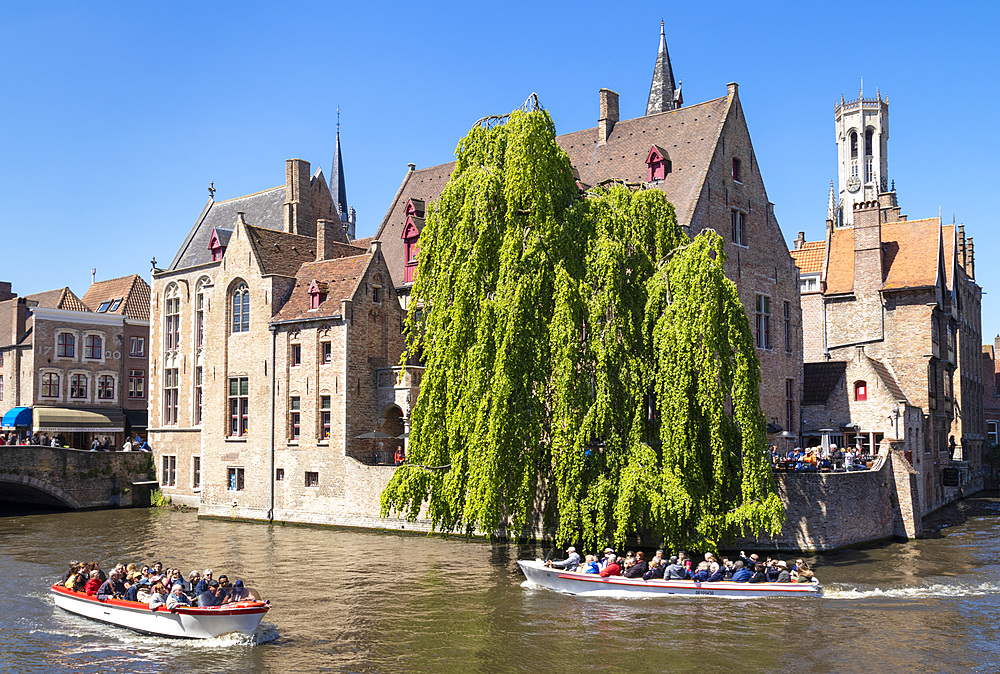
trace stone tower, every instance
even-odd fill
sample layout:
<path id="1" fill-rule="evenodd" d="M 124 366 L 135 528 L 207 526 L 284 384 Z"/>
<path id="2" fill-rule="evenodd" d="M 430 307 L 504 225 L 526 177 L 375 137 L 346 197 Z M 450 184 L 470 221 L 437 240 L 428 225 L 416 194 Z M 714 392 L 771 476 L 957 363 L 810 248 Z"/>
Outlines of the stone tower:
<path id="1" fill-rule="evenodd" d="M 853 226 L 854 203 L 877 201 L 880 194 L 889 192 L 887 144 L 889 134 L 888 123 L 888 100 L 882 98 L 879 91 L 875 99 L 865 99 L 861 90 L 857 100 L 845 101 L 843 95 L 835 110 L 836 139 L 838 150 L 838 170 L 839 202 L 834 221 L 837 226 Z"/>

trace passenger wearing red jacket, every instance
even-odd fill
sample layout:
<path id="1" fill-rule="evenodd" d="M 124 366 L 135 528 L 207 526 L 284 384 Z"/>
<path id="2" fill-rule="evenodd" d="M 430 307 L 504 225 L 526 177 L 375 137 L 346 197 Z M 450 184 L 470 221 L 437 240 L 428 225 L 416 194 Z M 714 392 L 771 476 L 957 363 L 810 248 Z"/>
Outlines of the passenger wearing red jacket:
<path id="1" fill-rule="evenodd" d="M 89 596 L 96 596 L 97 593 L 102 584 L 99 573 L 96 569 L 90 572 L 90 577 L 84 588 L 85 593 Z"/>
<path id="2" fill-rule="evenodd" d="M 609 558 L 608 564 L 601 570 L 599 575 L 602 577 L 617 576 L 621 576 L 621 568 L 618 563 L 616 558 L 613 554 L 608 556 Z"/>

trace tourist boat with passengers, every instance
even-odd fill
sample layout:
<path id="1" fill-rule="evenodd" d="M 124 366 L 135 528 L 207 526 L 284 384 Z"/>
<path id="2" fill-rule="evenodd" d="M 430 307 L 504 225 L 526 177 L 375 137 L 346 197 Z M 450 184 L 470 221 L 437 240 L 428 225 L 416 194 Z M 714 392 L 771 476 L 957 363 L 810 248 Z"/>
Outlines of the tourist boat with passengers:
<path id="1" fill-rule="evenodd" d="M 573 595 L 608 597 L 639 597 L 643 598 L 667 596 L 708 596 L 728 598 L 797 597 L 819 596 L 821 590 L 817 579 L 810 583 L 755 583 L 723 581 L 709 583 L 689 580 L 647 580 L 619 577 L 601 577 L 597 575 L 572 572 L 546 566 L 542 559 L 530 560 L 518 560 L 518 564 L 529 582 L 546 588 Z"/>
<path id="2" fill-rule="evenodd" d="M 146 604 L 116 599 L 100 601 L 95 597 L 72 591 L 55 583 L 51 588 L 56 605 L 69 612 L 95 620 L 116 625 L 142 633 L 169 637 L 209 639 L 233 632 L 250 634 L 254 632 L 270 607 L 269 602 L 253 601 L 242 601 L 215 607 L 176 607 L 172 610 L 161 606 L 152 611 Z"/>

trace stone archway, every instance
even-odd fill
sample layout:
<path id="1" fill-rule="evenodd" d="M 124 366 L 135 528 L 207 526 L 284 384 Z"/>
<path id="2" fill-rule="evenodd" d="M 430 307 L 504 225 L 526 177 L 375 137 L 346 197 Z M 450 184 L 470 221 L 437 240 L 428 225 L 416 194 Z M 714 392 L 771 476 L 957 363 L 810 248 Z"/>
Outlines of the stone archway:
<path id="1" fill-rule="evenodd" d="M 0 482 L 4 487 L 0 492 L 0 500 L 18 503 L 29 503 L 62 507 L 74 509 L 79 509 L 83 507 L 77 500 L 61 489 L 29 476 L 17 474 L 0 473 Z"/>

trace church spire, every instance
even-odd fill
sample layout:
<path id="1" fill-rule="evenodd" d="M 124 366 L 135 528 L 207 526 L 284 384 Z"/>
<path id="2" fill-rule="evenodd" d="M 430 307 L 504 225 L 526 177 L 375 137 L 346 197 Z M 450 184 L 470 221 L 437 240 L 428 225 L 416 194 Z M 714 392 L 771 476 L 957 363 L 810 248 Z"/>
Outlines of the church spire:
<path id="1" fill-rule="evenodd" d="M 346 188 L 339 133 L 340 129 L 340 112 L 338 106 L 337 115 L 337 125 L 335 151 L 332 163 L 330 179 L 330 191 L 339 216 L 342 222 L 346 222 L 348 218 L 348 209 L 346 192 Z"/>
<path id="2" fill-rule="evenodd" d="M 658 53 L 653 75 L 647 106 L 646 115 L 673 110 L 681 107 L 682 100 L 680 87 L 676 85 L 673 74 L 665 37 L 664 24 L 661 20 L 661 29 Z"/>
<path id="3" fill-rule="evenodd" d="M 828 209 L 828 220 L 836 221 L 836 203 L 834 183 L 831 179 L 829 198 Z"/>

